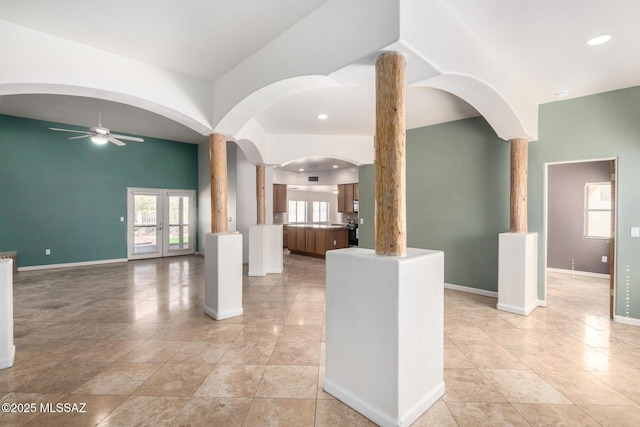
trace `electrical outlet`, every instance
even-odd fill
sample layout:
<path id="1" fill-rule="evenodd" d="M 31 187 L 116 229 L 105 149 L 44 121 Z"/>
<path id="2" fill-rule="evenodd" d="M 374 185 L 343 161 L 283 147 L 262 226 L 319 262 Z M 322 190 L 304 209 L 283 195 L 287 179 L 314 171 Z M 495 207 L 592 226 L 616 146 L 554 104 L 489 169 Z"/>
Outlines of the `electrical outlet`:
<path id="1" fill-rule="evenodd" d="M 640 227 L 631 227 L 631 237 L 640 237 Z"/>
<path id="2" fill-rule="evenodd" d="M 606 256 L 602 256 L 602 262 L 605 263 L 608 261 L 608 257 Z"/>
<path id="3" fill-rule="evenodd" d="M 51 250 L 47 248 L 46 250 L 45 248 L 45 255 L 51 255 Z"/>
<path id="4" fill-rule="evenodd" d="M 124 217 L 120 217 L 120 222 L 124 222 Z"/>

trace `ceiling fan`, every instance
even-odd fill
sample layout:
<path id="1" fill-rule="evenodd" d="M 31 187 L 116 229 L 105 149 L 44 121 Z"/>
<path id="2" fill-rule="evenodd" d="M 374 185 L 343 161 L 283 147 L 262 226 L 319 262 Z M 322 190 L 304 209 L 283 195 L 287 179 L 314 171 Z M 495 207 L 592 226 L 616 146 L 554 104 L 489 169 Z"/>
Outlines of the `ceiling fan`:
<path id="1" fill-rule="evenodd" d="M 92 142 L 99 145 L 103 145 L 110 142 L 118 146 L 125 146 L 126 144 L 120 140 L 123 140 L 137 142 L 144 142 L 142 138 L 130 136 L 114 134 L 111 134 L 109 129 L 102 126 L 101 121 L 101 107 L 100 105 L 99 112 L 98 126 L 90 127 L 88 131 L 83 131 L 50 127 L 49 129 L 55 131 L 78 133 L 83 134 L 81 135 L 68 138 L 69 139 L 73 139 L 90 138 Z"/>

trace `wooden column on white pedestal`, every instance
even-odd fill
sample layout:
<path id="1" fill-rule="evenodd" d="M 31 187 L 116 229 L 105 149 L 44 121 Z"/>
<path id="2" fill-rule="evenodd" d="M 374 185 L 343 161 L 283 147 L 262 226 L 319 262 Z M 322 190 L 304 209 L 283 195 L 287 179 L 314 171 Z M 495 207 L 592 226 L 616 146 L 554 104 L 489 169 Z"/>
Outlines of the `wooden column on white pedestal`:
<path id="1" fill-rule="evenodd" d="M 326 391 L 381 426 L 408 427 L 444 394 L 443 367 L 443 343 L 444 253 L 406 247 L 406 151 L 405 128 L 405 57 L 397 51 L 380 54 L 376 61 L 376 103 L 375 194 L 376 200 L 375 249 L 351 248 L 328 251 L 326 255 L 326 369 L 324 387 Z"/>
<path id="2" fill-rule="evenodd" d="M 220 233 L 228 231 L 227 211 L 227 167 L 226 144 L 226 137 L 222 134 L 212 134 L 209 141 L 210 147 L 211 192 L 212 233 Z"/>
<path id="3" fill-rule="evenodd" d="M 205 297 L 204 312 L 216 320 L 220 320 L 243 314 L 242 301 L 242 233 L 228 233 L 227 206 L 227 171 L 226 138 L 221 134 L 211 134 L 209 142 L 210 152 L 211 198 L 212 233 L 206 235 L 204 244 L 205 250 Z"/>
<path id="4" fill-rule="evenodd" d="M 262 225 L 266 224 L 266 212 L 265 189 L 265 165 L 256 165 L 256 179 L 257 213 L 257 224 Z"/>
<path id="5" fill-rule="evenodd" d="M 375 189 L 376 211 L 375 234 L 375 251 L 377 255 L 401 256 L 406 254 L 406 148 L 405 125 L 405 73 L 406 61 L 404 56 L 397 52 L 389 52 L 380 55 L 376 60 L 376 128 L 375 151 Z"/>
<path id="6" fill-rule="evenodd" d="M 524 138 L 515 138 L 510 140 L 511 148 L 510 179 L 510 232 L 499 234 L 498 273 L 498 301 L 496 307 L 500 310 L 523 315 L 528 315 L 538 306 L 537 293 L 537 233 L 529 233 L 527 223 L 527 181 L 528 159 L 528 140 Z"/>

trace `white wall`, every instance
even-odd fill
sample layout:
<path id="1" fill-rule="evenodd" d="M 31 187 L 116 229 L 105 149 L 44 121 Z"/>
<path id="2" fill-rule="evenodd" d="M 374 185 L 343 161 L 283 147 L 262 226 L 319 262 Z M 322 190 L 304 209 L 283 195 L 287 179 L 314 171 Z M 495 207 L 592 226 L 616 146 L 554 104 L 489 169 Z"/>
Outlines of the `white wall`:
<path id="1" fill-rule="evenodd" d="M 206 234 L 211 232 L 211 216 L 210 173 L 210 164 L 209 143 L 205 142 L 198 145 L 198 253 L 204 255 L 205 251 L 204 238 Z"/>
<path id="2" fill-rule="evenodd" d="M 243 236 L 243 263 L 247 263 L 249 256 L 249 227 L 256 224 L 257 209 L 256 192 L 256 166 L 249 162 L 242 150 L 237 150 L 236 167 L 237 186 L 236 205 L 236 218 L 237 216 L 236 228 Z M 272 197 L 272 190 L 269 194 L 271 199 Z M 266 187 L 271 187 L 271 185 L 266 184 Z"/>
<path id="3" fill-rule="evenodd" d="M 310 172 L 293 172 L 285 170 L 281 168 L 273 168 L 273 183 L 292 185 L 332 185 L 354 183 L 358 183 L 358 167 L 354 166 L 349 168 L 342 168 L 328 171 Z M 308 176 L 318 176 L 318 182 L 308 182 Z"/>

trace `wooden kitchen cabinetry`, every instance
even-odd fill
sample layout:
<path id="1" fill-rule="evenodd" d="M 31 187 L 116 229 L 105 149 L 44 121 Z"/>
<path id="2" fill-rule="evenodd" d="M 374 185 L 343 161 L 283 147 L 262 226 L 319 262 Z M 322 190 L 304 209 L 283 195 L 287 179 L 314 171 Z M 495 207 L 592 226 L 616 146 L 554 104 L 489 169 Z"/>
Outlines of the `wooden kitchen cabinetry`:
<path id="1" fill-rule="evenodd" d="M 358 183 L 353 183 L 349 184 L 338 184 L 338 212 L 347 213 L 353 213 L 353 200 L 359 200 L 359 192 Z"/>
<path id="2" fill-rule="evenodd" d="M 348 247 L 348 231 L 346 227 L 334 226 L 287 226 L 288 239 L 288 248 L 291 253 L 321 257 L 324 257 L 327 250 L 346 248 Z"/>
<path id="3" fill-rule="evenodd" d="M 273 184 L 273 212 L 283 213 L 287 211 L 287 186 L 284 184 Z"/>

